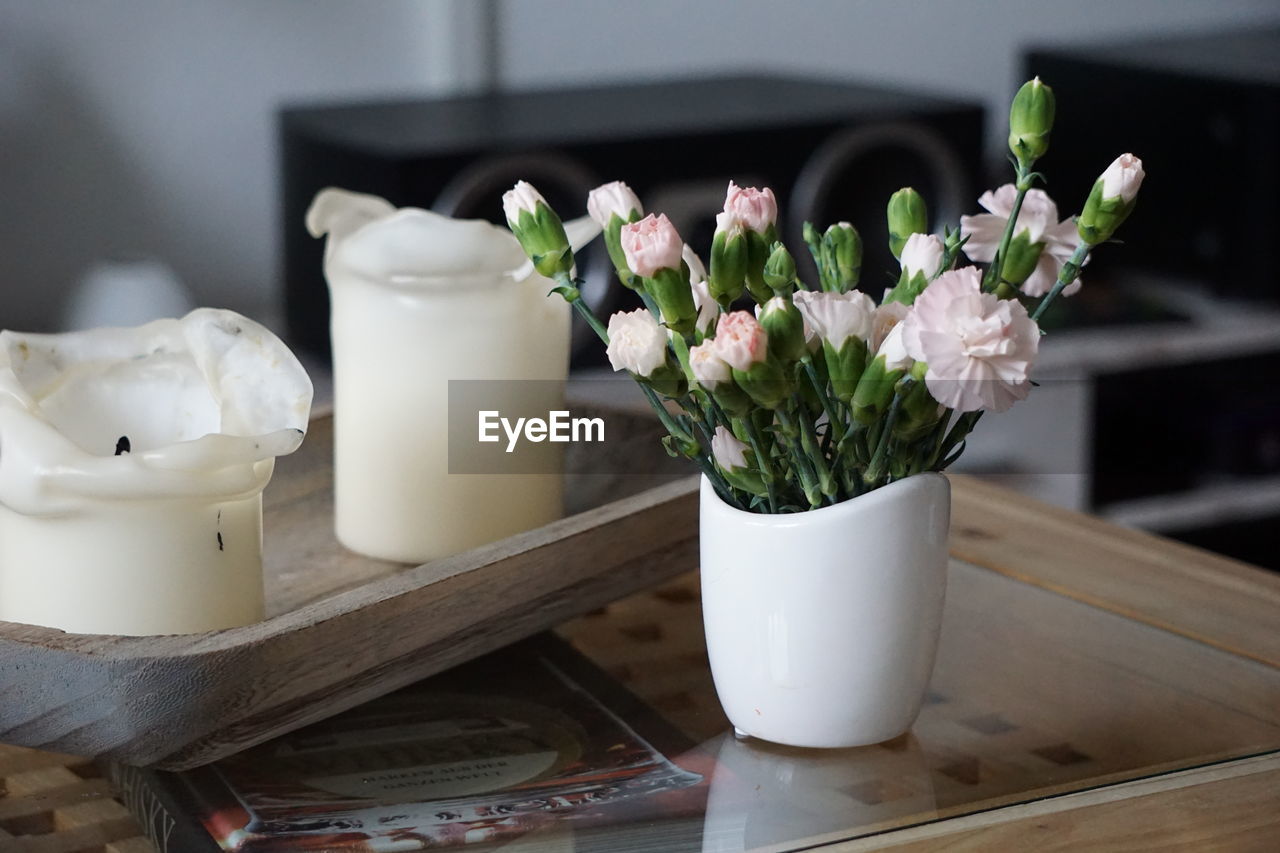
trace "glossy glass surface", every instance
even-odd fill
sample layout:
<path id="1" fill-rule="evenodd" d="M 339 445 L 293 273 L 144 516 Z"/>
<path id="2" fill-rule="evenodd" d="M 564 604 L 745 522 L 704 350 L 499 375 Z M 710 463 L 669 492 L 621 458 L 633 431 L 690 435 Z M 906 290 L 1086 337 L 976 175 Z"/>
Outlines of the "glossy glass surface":
<path id="1" fill-rule="evenodd" d="M 1280 671 L 973 566 L 952 563 L 940 655 L 925 708 L 910 733 L 883 745 L 838 751 L 792 749 L 734 737 L 720 709 L 707 668 L 694 574 L 564 625 L 559 632 L 685 735 L 690 748 L 672 757 L 678 765 L 705 776 L 694 814 L 686 808 L 668 818 L 578 832 L 567 824 L 523 839 L 530 850 L 691 851 L 777 851 L 792 850 L 1185 768 L 1280 749 Z M 854 650 L 831 649 L 833 663 Z"/>

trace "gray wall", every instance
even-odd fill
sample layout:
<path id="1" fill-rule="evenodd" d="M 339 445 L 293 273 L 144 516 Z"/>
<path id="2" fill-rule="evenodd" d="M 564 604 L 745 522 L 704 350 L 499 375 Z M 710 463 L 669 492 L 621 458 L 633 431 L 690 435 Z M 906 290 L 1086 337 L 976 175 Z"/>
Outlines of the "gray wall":
<path id="1" fill-rule="evenodd" d="M 263 317 L 277 301 L 275 106 L 282 101 L 430 92 L 446 85 L 432 33 L 438 29 L 440 4 L 397 0 L 376 3 L 311 0 L 0 0 L 0 305 L 0 326 L 42 330 L 55 326 L 67 290 L 95 259 L 119 253 L 153 255 L 169 263 L 202 303 L 235 308 Z"/>
<path id="2" fill-rule="evenodd" d="M 0 325 L 12 328 L 53 329 L 67 290 L 95 259 L 118 253 L 145 253 L 168 261 L 204 304 L 224 305 L 272 322 L 278 298 L 274 109 L 281 101 L 444 91 L 483 76 L 474 10 L 484 5 L 464 0 L 381 0 L 377 3 L 312 0 L 0 0 Z M 1016 82 L 1018 50 L 1026 44 L 1280 22 L 1278 0 L 951 0 L 714 0 L 501 0 L 500 80 L 512 87 L 729 69 L 779 69 L 881 81 L 983 99 L 997 115 Z"/>

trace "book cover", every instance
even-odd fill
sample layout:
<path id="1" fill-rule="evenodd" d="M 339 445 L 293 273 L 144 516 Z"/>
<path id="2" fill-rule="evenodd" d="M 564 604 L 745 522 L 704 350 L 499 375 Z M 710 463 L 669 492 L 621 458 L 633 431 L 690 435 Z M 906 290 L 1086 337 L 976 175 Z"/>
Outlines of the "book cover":
<path id="1" fill-rule="evenodd" d="M 448 848 L 493 849 L 523 838 L 547 840 L 542 849 L 568 850 L 617 849 L 621 843 L 641 849 L 677 850 L 699 836 L 708 775 L 689 742 L 652 711 L 562 642 L 547 636 L 511 646 L 317 724 L 193 771 L 170 773 L 115 766 L 111 771 L 127 802 L 161 852 L 402 851 Z"/>

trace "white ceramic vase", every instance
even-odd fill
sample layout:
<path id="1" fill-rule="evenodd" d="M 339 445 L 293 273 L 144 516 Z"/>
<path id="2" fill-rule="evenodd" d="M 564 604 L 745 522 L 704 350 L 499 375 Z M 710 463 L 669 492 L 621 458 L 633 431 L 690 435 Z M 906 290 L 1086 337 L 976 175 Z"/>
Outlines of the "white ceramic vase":
<path id="1" fill-rule="evenodd" d="M 792 746 L 834 748 L 880 743 L 908 730 L 919 712 L 930 679 L 938 643 L 945 591 L 950 500 L 949 481 L 941 474 L 925 472 L 840 504 L 804 513 L 773 515 L 744 512 L 726 505 L 704 477 L 700 505 L 702 602 L 709 658 L 718 696 L 731 722 L 740 733 Z"/>

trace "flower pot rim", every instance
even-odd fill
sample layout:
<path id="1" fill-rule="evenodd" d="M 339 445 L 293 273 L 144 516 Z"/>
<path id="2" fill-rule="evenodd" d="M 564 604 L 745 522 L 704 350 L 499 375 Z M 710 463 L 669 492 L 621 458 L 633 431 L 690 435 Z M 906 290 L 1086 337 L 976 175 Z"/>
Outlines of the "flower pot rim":
<path id="1" fill-rule="evenodd" d="M 737 515 L 761 524 L 770 524 L 780 526 L 789 526 L 804 520 L 819 518 L 828 518 L 841 512 L 849 512 L 855 506 L 864 508 L 875 503 L 892 499 L 907 488 L 920 488 L 927 482 L 941 482 L 949 490 L 949 480 L 943 472 L 927 471 L 914 474 L 858 496 L 833 505 L 796 513 L 759 513 L 738 509 L 727 504 L 716 491 L 705 474 L 700 475 L 702 494 L 713 497 L 718 511 L 730 516 Z"/>

